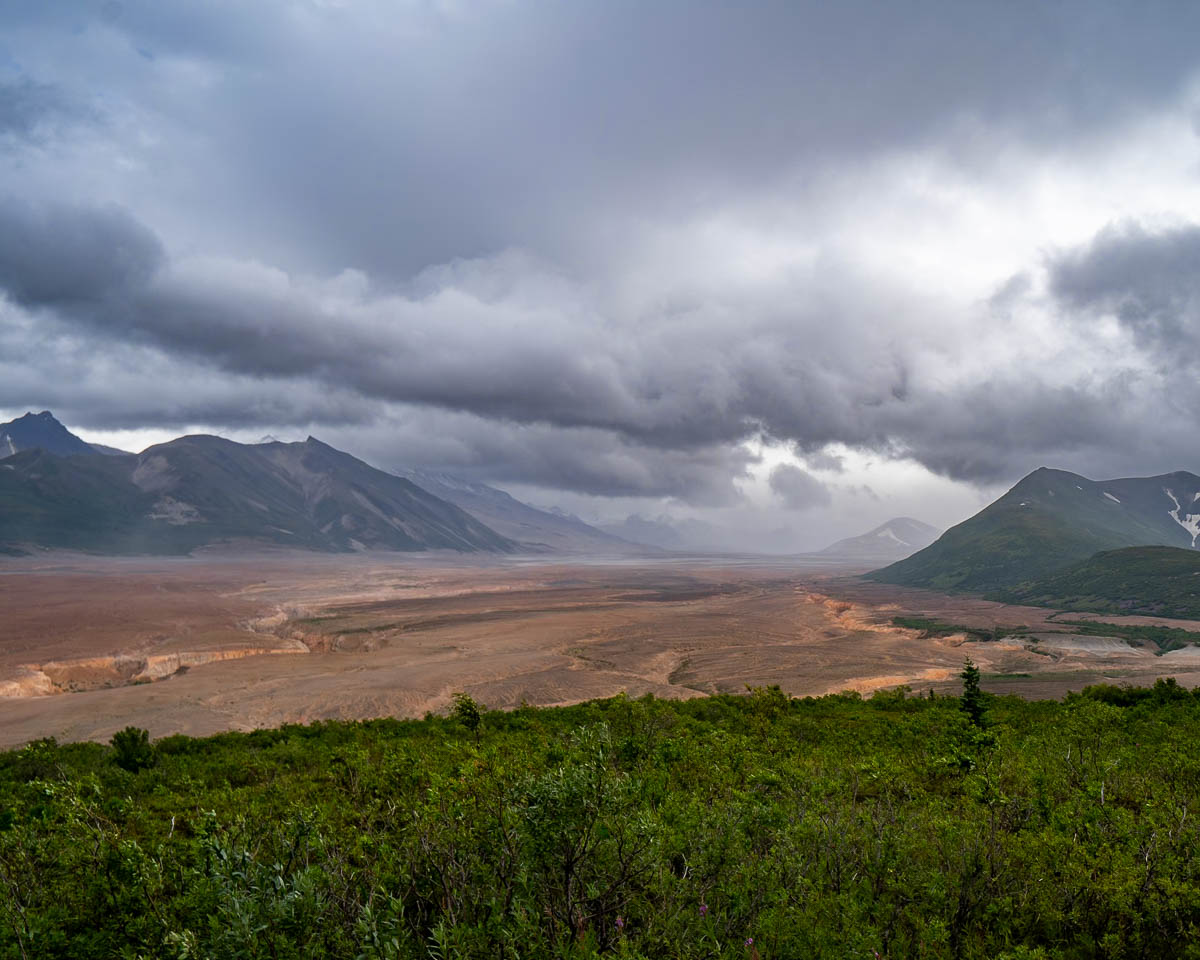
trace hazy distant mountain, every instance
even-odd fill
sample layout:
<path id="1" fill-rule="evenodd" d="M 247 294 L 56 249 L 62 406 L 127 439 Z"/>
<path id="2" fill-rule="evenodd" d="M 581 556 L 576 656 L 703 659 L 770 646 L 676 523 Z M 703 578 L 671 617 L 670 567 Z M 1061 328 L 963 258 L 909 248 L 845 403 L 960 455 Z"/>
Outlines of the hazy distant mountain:
<path id="1" fill-rule="evenodd" d="M 573 516 L 539 509 L 518 500 L 503 491 L 484 484 L 465 480 L 446 473 L 413 470 L 397 472 L 429 492 L 462 508 L 505 537 L 518 543 L 522 549 L 532 552 L 625 554 L 641 552 L 640 546 L 600 530 Z"/>
<path id="2" fill-rule="evenodd" d="M 639 514 L 631 514 L 621 523 L 606 523 L 598 525 L 604 532 L 638 544 L 662 550 L 675 551 L 718 551 L 725 549 L 728 538 L 723 531 L 705 522 L 691 518 L 678 520 L 665 514 L 650 519 Z"/>
<path id="3" fill-rule="evenodd" d="M 927 523 L 906 517 L 892 519 L 864 534 L 840 540 L 820 551 L 817 556 L 852 562 L 873 563 L 887 563 L 904 558 L 929 545 L 940 535 L 941 531 Z"/>
<path id="4" fill-rule="evenodd" d="M 455 505 L 434 496 L 408 480 L 383 472 L 311 438 L 302 443 L 245 445 L 211 436 L 189 436 L 149 448 L 139 455 L 109 456 L 94 454 L 60 457 L 40 449 L 23 451 L 0 462 L 0 544 L 30 544 L 108 552 L 180 553 L 212 543 L 244 540 L 330 551 L 369 549 L 411 550 L 512 551 L 516 545 Z"/>
<path id="5" fill-rule="evenodd" d="M 25 450 L 41 449 L 54 454 L 66 456 L 84 453 L 94 453 L 99 451 L 65 428 L 48 410 L 35 414 L 31 412 L 9 422 L 0 424 L 0 459 Z"/>
<path id="6" fill-rule="evenodd" d="M 943 534 L 936 542 L 912 556 L 869 575 L 883 582 L 942 589 L 988 591 L 1011 587 L 1063 569 L 1098 552 L 1132 546 L 1160 545 L 1195 548 L 1200 524 L 1200 477 L 1185 471 L 1156 477 L 1093 481 L 1069 472 L 1042 468 L 1030 474 L 984 510 Z"/>
<path id="7" fill-rule="evenodd" d="M 633 513 L 620 523 L 606 523 L 601 525 L 602 530 L 611 535 L 646 546 L 668 550 L 683 550 L 687 545 L 684 536 L 674 523 L 664 517 L 649 519 Z"/>

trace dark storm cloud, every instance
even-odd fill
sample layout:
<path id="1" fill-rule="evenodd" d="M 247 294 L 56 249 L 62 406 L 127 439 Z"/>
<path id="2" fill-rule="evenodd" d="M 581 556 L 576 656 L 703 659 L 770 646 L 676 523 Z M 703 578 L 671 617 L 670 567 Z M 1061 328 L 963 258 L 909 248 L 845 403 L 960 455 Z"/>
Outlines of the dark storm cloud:
<path id="1" fill-rule="evenodd" d="M 791 464 L 782 464 L 773 468 L 769 476 L 769 486 L 789 510 L 804 510 L 829 506 L 833 500 L 827 487 L 809 473 Z"/>
<path id="2" fill-rule="evenodd" d="M 732 480 L 741 479 L 755 459 L 745 448 L 718 444 L 684 451 L 638 446 L 608 431 L 557 428 L 545 425 L 521 425 L 425 408 L 411 408 L 385 422 L 333 431 L 348 447 L 387 467 L 401 469 L 417 464 L 431 464 L 461 476 L 504 485 L 517 483 L 600 496 L 675 497 L 702 506 L 728 505 L 741 500 Z"/>
<path id="3" fill-rule="evenodd" d="M 106 117 L 40 153 L 0 150 L 0 171 L 15 198 L 0 202 L 0 405 L 52 407 L 86 426 L 327 426 L 387 465 L 435 464 L 491 480 L 530 483 L 605 496 L 675 496 L 706 504 L 733 502 L 752 458 L 739 443 L 759 437 L 791 444 L 813 469 L 836 470 L 826 443 L 910 457 L 947 476 L 991 484 L 1046 460 L 1096 463 L 1112 447 L 1139 454 L 1171 439 L 1154 417 L 1154 386 L 1121 369 L 1064 378 L 1023 353 L 997 362 L 1025 365 L 954 377 L 978 317 L 948 323 L 913 291 L 900 291 L 820 234 L 822 205 L 836 177 L 906 151 L 934 151 L 956 170 L 985 171 L 1002 149 L 1055 150 L 1110 135 L 1115 125 L 1175 98 L 1193 74 L 1200 10 L 1195 4 L 709 3 L 442 4 L 98 1 L 90 4 L 21 4 L 0 9 L 1 131 L 28 134 L 47 116 L 69 125 L 72 101 Z M 1195 303 L 1194 237 L 1118 232 L 1051 264 L 1052 293 L 1070 312 L 1114 312 L 1148 350 L 1186 332 Z M 1000 286 L 981 324 L 1007 322 L 1032 301 L 1031 272 Z M 822 495 L 793 466 L 770 477 L 777 494 L 797 506 Z M 768 238 L 792 230 L 798 252 L 784 256 L 743 242 L 755 228 Z M 683 242 L 716 235 L 706 260 Z"/>
<path id="4" fill-rule="evenodd" d="M 656 317 L 612 318 L 575 285 L 562 282 L 520 256 L 460 265 L 423 298 L 375 295 L 360 274 L 310 283 L 258 265 L 213 260 L 165 262 L 155 236 L 121 211 L 40 207 L 11 203 L 0 209 L 0 284 L 19 305 L 59 307 L 61 315 L 105 338 L 142 342 L 243 377 L 317 379 L 377 400 L 434 406 L 499 419 L 615 432 L 644 447 L 683 449 L 738 442 L 760 431 L 813 446 L 862 430 L 862 410 L 897 398 L 905 375 L 888 349 L 874 356 L 814 329 L 817 318 L 793 310 L 743 326 L 715 326 L 705 338 L 691 336 L 692 325 L 710 325 L 706 311 L 668 322 Z"/>
<path id="5" fill-rule="evenodd" d="M 1188 224 L 1152 233 L 1135 223 L 1109 227 L 1083 248 L 1059 255 L 1050 263 L 1050 292 L 1062 306 L 1072 311 L 1111 315 L 1129 329 L 1136 339 L 1173 365 L 1193 365 L 1197 361 L 1195 348 L 1200 337 L 1200 227 Z"/>
<path id="6" fill-rule="evenodd" d="M 777 316 L 760 303 L 756 322 L 728 327 L 703 309 L 682 318 L 610 316 L 579 287 L 521 255 L 459 264 L 414 284 L 422 296 L 378 293 L 361 273 L 322 279 L 295 278 L 272 268 L 223 260 L 170 260 L 152 234 L 122 211 L 0 205 L 0 249 L 0 283 L 18 305 L 47 308 L 63 337 L 85 333 L 81 365 L 94 369 L 99 356 L 122 368 L 102 379 L 117 401 L 94 397 L 80 423 L 115 426 L 208 422 L 237 427 L 290 424 L 361 425 L 357 447 L 388 463 L 387 442 L 411 463 L 434 464 L 498 482 L 528 483 L 603 496 L 677 496 L 695 503 L 724 504 L 738 499 L 733 483 L 751 463 L 740 442 L 761 434 L 794 443 L 815 468 L 835 469 L 839 462 L 819 448 L 832 441 L 914 459 L 942 475 L 991 485 L 1045 462 L 1094 464 L 1098 452 L 1120 447 L 1133 460 L 1164 439 L 1160 430 L 1145 429 L 1146 399 L 1131 373 L 1102 374 L 1060 385 L 999 369 L 983 380 L 945 390 L 916 381 L 892 345 L 871 340 L 878 320 L 869 303 L 818 298 L 822 309 L 807 312 L 798 304 L 818 287 L 810 276 L 796 292 L 797 301 Z M 1090 249 L 1058 261 L 1054 290 L 1075 306 L 1107 301 L 1089 278 Z M 788 465 L 772 472 L 770 486 L 792 510 L 829 504 L 829 490 L 804 471 Z M 1151 286 L 1160 291 L 1188 264 L 1189 244 L 1175 239 L 1159 272 L 1134 269 L 1130 277 L 1162 277 Z M 63 380 L 63 400 L 41 394 L 40 405 L 71 409 L 87 378 Z M 389 403 L 408 409 L 406 429 L 371 430 Z M 1105 238 L 1095 277 L 1109 279 L 1128 297 Z M 42 350 L 66 368 L 61 346 Z M 5 393 L 24 386 L 18 376 Z"/>
<path id="7" fill-rule="evenodd" d="M 124 211 L 115 207 L 69 208 L 53 203 L 31 202 L 9 197 L 0 199 L 0 286 L 18 303 L 29 306 L 97 305 L 110 299 L 126 305 L 130 296 L 149 281 L 163 260 L 163 251 L 156 237 Z"/>

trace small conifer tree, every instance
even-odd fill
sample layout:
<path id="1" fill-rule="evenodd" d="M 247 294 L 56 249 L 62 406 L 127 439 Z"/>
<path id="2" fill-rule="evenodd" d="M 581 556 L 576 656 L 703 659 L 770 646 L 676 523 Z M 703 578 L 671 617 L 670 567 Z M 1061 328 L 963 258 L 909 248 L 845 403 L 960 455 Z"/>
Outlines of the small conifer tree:
<path id="1" fill-rule="evenodd" d="M 968 716 L 973 725 L 980 728 L 986 726 L 985 713 L 986 709 L 984 695 L 980 688 L 980 671 L 968 656 L 965 660 L 964 669 L 960 675 L 963 682 L 963 691 L 960 701 L 960 706 Z"/>

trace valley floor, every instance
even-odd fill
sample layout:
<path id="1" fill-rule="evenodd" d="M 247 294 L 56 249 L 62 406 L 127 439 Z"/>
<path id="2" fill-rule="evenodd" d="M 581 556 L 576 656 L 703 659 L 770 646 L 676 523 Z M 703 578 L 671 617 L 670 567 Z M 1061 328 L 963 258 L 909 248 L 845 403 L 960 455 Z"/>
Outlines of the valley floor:
<path id="1" fill-rule="evenodd" d="M 127 724 L 147 728 L 155 738 L 179 732 L 197 735 L 332 718 L 413 717 L 444 710 L 454 692 L 465 691 L 490 708 L 573 703 L 620 693 L 683 699 L 774 684 L 793 695 L 817 695 L 851 689 L 864 694 L 905 683 L 920 691 L 957 692 L 964 656 L 979 664 L 988 691 L 1054 698 L 1094 682 L 1149 684 L 1158 676 L 1175 676 L 1184 686 L 1200 685 L 1200 646 L 1162 654 L 1118 637 L 1076 636 L 1048 611 L 863 582 L 843 571 L 784 560 L 534 561 L 391 555 L 342 557 L 274 555 L 177 559 L 107 559 L 62 555 L 0 560 L 0 747 L 48 736 L 66 740 L 105 740 Z M 981 643 L 958 631 L 939 637 L 893 624 L 896 617 L 921 617 L 970 628 L 1025 627 L 1024 635 Z M 1104 618 L 1106 622 L 1147 623 L 1146 618 Z M 1200 623 L 1170 622 L 1200 632 Z"/>

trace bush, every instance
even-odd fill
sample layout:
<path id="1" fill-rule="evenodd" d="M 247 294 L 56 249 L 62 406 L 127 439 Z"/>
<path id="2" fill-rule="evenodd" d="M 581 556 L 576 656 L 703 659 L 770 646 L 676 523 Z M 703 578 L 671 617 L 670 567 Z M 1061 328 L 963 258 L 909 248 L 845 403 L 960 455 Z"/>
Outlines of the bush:
<path id="1" fill-rule="evenodd" d="M 114 761 L 119 767 L 134 774 L 155 764 L 155 750 L 150 743 L 148 731 L 130 726 L 114 734 L 110 742 L 115 752 Z"/>

